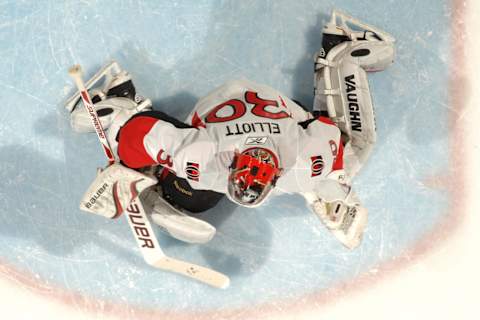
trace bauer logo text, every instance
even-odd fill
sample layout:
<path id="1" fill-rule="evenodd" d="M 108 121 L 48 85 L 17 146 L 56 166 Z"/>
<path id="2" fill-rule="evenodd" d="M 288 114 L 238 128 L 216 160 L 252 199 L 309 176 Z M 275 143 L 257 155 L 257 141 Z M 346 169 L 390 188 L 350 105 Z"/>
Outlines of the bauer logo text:
<path id="1" fill-rule="evenodd" d="M 143 215 L 141 214 L 139 206 L 136 203 L 136 199 L 132 200 L 131 204 L 126 208 L 127 213 L 136 237 L 138 241 L 142 248 L 155 248 L 154 241 L 153 243 L 152 236 L 149 230 L 146 226 Z"/>
<path id="2" fill-rule="evenodd" d="M 96 202 L 104 192 L 107 189 L 108 185 L 107 183 L 104 183 L 93 195 L 90 199 L 89 201 L 84 204 L 87 209 L 91 208 Z"/>

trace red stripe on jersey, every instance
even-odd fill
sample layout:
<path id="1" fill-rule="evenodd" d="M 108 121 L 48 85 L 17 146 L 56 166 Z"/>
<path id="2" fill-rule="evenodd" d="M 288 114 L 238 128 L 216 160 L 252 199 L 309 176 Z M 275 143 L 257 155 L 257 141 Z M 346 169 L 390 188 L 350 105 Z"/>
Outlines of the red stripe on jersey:
<path id="1" fill-rule="evenodd" d="M 320 116 L 316 119 L 324 123 L 336 126 L 335 124 L 330 118 L 322 116 Z"/>
<path id="2" fill-rule="evenodd" d="M 147 135 L 158 120 L 158 119 L 145 116 L 138 116 L 127 122 L 122 128 L 119 135 L 118 154 L 123 163 L 130 168 L 139 168 L 155 164 L 157 162 L 146 152 L 143 142 L 146 135 Z"/>
<path id="3" fill-rule="evenodd" d="M 200 118 L 197 112 L 195 112 L 192 118 L 192 126 L 197 128 L 201 127 L 206 128 L 206 126 Z"/>
<path id="4" fill-rule="evenodd" d="M 344 148 L 342 139 L 340 137 L 339 142 L 339 146 L 337 155 L 335 158 L 335 160 L 332 166 L 332 171 L 339 170 L 343 169 L 343 153 Z"/>
<path id="5" fill-rule="evenodd" d="M 343 169 L 343 150 L 344 148 L 342 139 L 340 138 L 339 140 L 339 144 L 337 153 L 335 157 L 335 160 L 332 166 L 332 171 L 339 170 Z M 329 118 L 324 116 L 320 116 L 316 119 L 323 123 L 331 125 L 338 126 Z"/>

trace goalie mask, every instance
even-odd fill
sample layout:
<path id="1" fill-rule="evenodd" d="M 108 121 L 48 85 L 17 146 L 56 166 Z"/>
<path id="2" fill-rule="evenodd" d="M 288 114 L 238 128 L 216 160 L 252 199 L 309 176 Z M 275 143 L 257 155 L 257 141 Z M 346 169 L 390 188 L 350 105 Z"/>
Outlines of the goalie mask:
<path id="1" fill-rule="evenodd" d="M 267 196 L 274 187 L 276 181 L 280 175 L 281 170 L 278 167 L 278 160 L 275 154 L 271 151 L 265 148 L 254 147 L 247 149 L 240 153 L 236 152 L 234 159 L 230 167 L 230 171 L 228 185 L 228 197 L 233 201 L 243 206 L 250 207 L 254 207 L 259 205 L 265 200 Z"/>

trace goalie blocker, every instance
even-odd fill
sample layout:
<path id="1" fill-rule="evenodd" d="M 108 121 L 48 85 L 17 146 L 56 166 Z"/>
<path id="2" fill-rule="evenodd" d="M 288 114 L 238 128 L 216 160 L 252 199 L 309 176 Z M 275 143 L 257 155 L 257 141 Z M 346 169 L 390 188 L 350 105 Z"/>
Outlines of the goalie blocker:
<path id="1" fill-rule="evenodd" d="M 80 209 L 92 213 L 113 219 L 117 218 L 124 212 L 131 213 L 130 207 L 132 200 L 138 198 L 145 208 L 151 215 L 152 220 L 165 232 L 179 240 L 190 243 L 205 243 L 211 240 L 216 233 L 216 229 L 209 223 L 188 215 L 175 208 L 159 195 L 157 180 L 153 175 L 148 175 L 116 163 L 103 170 L 99 170 L 96 178 L 85 193 L 81 201 Z M 139 238 L 145 246 L 149 245 L 149 240 L 141 226 L 136 226 L 135 233 L 145 238 Z M 135 223 L 135 216 L 130 216 L 131 221 Z"/>

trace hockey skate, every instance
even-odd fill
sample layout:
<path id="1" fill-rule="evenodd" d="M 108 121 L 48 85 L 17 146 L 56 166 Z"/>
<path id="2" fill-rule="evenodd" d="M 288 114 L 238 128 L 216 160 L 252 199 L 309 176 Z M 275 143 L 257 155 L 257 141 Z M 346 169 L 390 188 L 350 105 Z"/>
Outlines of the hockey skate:
<path id="1" fill-rule="evenodd" d="M 149 189 L 142 194 L 142 203 L 144 203 L 146 210 L 151 213 L 151 220 L 164 232 L 176 239 L 184 242 L 201 244 L 209 241 L 214 237 L 216 230 L 213 226 L 206 222 L 191 216 L 167 202 L 162 196 L 161 187 L 157 186 Z"/>
<path id="2" fill-rule="evenodd" d="M 113 121 L 120 115 L 124 122 L 133 115 L 143 110 L 151 108 L 152 105 L 150 99 L 145 99 L 137 94 L 130 75 L 124 69 L 123 71 L 117 62 L 113 61 L 105 66 L 90 79 L 86 82 L 85 86 L 89 92 L 102 125 L 104 129 L 109 128 Z M 84 109 L 77 107 L 82 101 L 78 92 L 67 100 L 65 107 L 71 114 L 71 126 L 77 132 L 92 132 L 93 128 L 91 122 L 90 117 Z"/>

